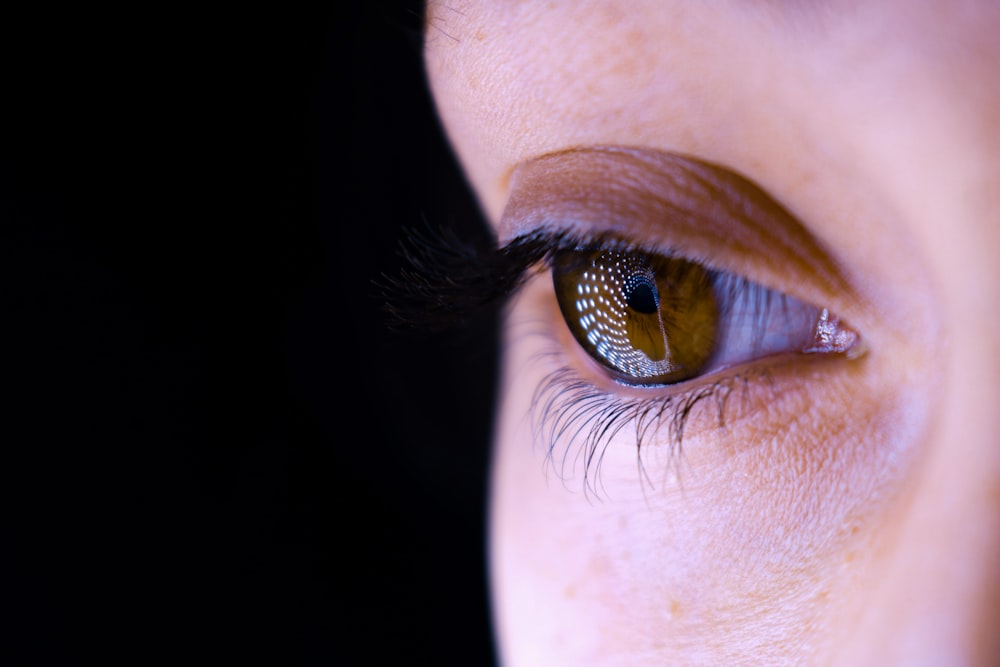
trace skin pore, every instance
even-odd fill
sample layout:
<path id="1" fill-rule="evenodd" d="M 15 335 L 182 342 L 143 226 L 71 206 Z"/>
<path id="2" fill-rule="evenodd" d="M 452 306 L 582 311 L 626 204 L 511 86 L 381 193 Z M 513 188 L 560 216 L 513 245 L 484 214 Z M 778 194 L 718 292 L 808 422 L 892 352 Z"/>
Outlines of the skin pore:
<path id="1" fill-rule="evenodd" d="M 429 79 L 445 129 L 501 245 L 533 230 L 615 235 L 646 248 L 676 251 L 842 317 L 865 340 L 863 355 L 773 355 L 670 387 L 633 387 L 615 381 L 577 344 L 562 318 L 548 272 L 533 277 L 511 302 L 505 328 L 504 374 L 495 445 L 490 525 L 490 571 L 499 658 L 504 665 L 992 665 L 999 659 L 1000 493 L 1000 266 L 993 257 L 1000 244 L 1000 6 L 986 2 L 773 2 L 741 0 L 707 3 L 656 0 L 551 2 L 453 0 L 428 4 L 425 55 Z M 544 428 L 537 389 L 566 368 L 616 406 L 675 400 L 706 387 L 715 389 L 690 409 L 681 445 L 662 421 L 639 434 L 629 425 L 588 442 L 586 430 Z M 751 182 L 786 211 L 791 224 L 767 217 L 763 198 L 725 199 L 733 175 Z M 705 165 L 702 182 L 691 178 L 688 165 Z M 720 419 L 719 392 L 729 397 Z"/>

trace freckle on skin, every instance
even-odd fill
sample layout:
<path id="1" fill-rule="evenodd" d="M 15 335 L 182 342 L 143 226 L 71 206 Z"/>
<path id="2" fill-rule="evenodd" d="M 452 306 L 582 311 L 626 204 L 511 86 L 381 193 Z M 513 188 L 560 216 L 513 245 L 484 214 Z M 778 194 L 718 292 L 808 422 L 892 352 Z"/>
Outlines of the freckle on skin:
<path id="1" fill-rule="evenodd" d="M 670 613 L 673 618 L 678 618 L 682 615 L 682 611 L 681 604 L 676 600 L 672 599 L 670 602 Z"/>

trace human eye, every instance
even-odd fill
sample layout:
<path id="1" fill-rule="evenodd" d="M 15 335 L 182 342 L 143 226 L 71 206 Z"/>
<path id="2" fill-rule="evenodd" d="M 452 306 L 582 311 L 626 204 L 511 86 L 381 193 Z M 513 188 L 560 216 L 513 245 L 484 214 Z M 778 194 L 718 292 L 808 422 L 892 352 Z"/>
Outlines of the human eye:
<path id="1" fill-rule="evenodd" d="M 857 350 L 860 336 L 827 309 L 808 304 L 728 272 L 712 269 L 684 257 L 647 251 L 612 240 L 566 245 L 563 239 L 551 238 L 546 241 L 552 247 L 551 270 L 556 298 L 564 321 L 576 342 L 605 374 L 626 386 L 655 387 L 680 383 L 761 358 L 786 353 L 853 353 Z"/>
<path id="2" fill-rule="evenodd" d="M 624 432 L 640 452 L 660 441 L 679 451 L 686 433 L 725 428 L 729 417 L 753 418 L 755 410 L 789 386 L 789 379 L 810 366 L 839 359 L 854 360 L 867 350 L 860 334 L 828 307 L 819 306 L 677 252 L 637 245 L 617 237 L 577 238 L 562 232 L 541 231 L 515 240 L 504 249 L 513 255 L 545 256 L 534 267 L 526 292 L 527 313 L 510 318 L 513 339 L 535 350 L 529 365 L 548 369 L 532 391 L 531 407 L 535 442 L 545 450 L 549 465 L 564 481 L 573 475 L 573 467 L 583 460 L 585 489 L 595 493 L 604 450 Z M 700 418 L 693 427 L 688 423 L 694 415 Z"/>
<path id="3" fill-rule="evenodd" d="M 441 295 L 430 312 L 460 317 L 475 306 L 500 298 L 508 304 L 508 347 L 531 349 L 522 365 L 538 373 L 513 372 L 517 391 L 529 393 L 533 437 L 551 465 L 565 481 L 582 460 L 585 488 L 594 491 L 604 450 L 615 441 L 630 441 L 640 453 L 661 442 L 676 453 L 688 435 L 723 429 L 730 439 L 751 438 L 747 427 L 774 428 L 794 415 L 781 413 L 806 400 L 824 373 L 837 373 L 829 363 L 851 363 L 867 350 L 867 340 L 843 313 L 860 313 L 859 299 L 838 265 L 795 218 L 749 181 L 723 168 L 672 154 L 610 147 L 598 147 L 544 156 L 515 171 L 510 197 L 499 227 L 499 247 L 492 253 L 427 250 L 420 265 L 440 272 L 436 281 L 427 279 L 428 271 L 411 274 L 408 288 Z"/>

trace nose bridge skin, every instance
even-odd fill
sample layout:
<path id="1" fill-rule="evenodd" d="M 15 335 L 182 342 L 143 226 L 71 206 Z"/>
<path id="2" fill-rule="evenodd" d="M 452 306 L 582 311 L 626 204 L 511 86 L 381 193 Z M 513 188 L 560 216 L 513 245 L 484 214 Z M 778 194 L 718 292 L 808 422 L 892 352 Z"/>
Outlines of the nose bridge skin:
<path id="1" fill-rule="evenodd" d="M 915 454 L 905 485 L 883 519 L 884 534 L 871 571 L 871 585 L 846 623 L 855 629 L 833 634 L 845 642 L 835 650 L 838 665 L 1000 665 L 1000 394 L 1000 265 L 995 258 L 1000 239 L 1000 101 L 995 74 L 1000 52 L 988 26 L 997 26 L 995 12 L 972 18 L 971 3 L 962 3 L 967 25 L 923 7 L 926 20 L 905 22 L 907 35 L 886 81 L 897 83 L 880 99 L 854 94 L 851 106 L 871 112 L 842 125 L 850 129 L 839 139 L 854 146 L 859 158 L 853 162 L 859 182 L 872 183 L 903 222 L 899 232 L 914 241 L 932 294 L 910 284 L 902 285 L 909 301 L 929 303 L 934 332 L 920 346 L 922 359 L 912 361 L 929 370 L 913 380 L 918 386 L 898 386 L 900 392 L 925 391 L 933 397 L 927 404 L 927 426 L 912 444 Z M 864 72 L 843 81 L 864 81 Z M 913 331 L 914 340 L 926 331 Z"/>
<path id="2" fill-rule="evenodd" d="M 1000 267 L 994 259 L 1000 238 L 1000 169 L 996 125 L 985 120 L 1000 109 L 1000 97 L 965 115 L 932 114 L 913 126 L 909 145 L 933 145 L 940 159 L 913 167 L 902 150 L 873 168 L 883 175 L 922 250 L 936 295 L 932 298 L 939 332 L 922 352 L 941 361 L 928 365 L 933 376 L 918 379 L 933 396 L 928 405 L 928 427 L 914 444 L 917 455 L 907 483 L 883 521 L 889 531 L 872 572 L 872 588 L 857 612 L 858 623 L 837 664 L 854 665 L 918 665 L 983 666 L 1000 664 L 1000 405 Z M 962 99 L 964 89 L 978 87 L 975 76 L 947 91 Z"/>
<path id="3" fill-rule="evenodd" d="M 943 384 L 947 387 L 937 406 L 939 412 L 925 443 L 926 448 L 906 489 L 884 520 L 891 536 L 883 545 L 872 574 L 870 591 L 856 611 L 857 627 L 833 634 L 846 641 L 836 665 L 915 665 L 983 666 L 1000 664 L 1000 594 L 1000 472 L 998 410 L 995 401 L 1000 384 L 995 331 L 970 330 L 954 337 L 953 344 L 961 348 L 953 356 Z"/>

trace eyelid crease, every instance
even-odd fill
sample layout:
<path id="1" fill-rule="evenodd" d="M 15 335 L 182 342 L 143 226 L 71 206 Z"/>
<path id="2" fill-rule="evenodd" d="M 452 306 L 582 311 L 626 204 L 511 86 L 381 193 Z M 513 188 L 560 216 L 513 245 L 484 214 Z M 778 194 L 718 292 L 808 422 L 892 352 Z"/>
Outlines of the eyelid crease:
<path id="1" fill-rule="evenodd" d="M 759 187 L 733 171 L 686 156 L 644 148 L 594 146 L 544 155 L 516 166 L 511 178 L 511 192 L 500 220 L 498 234 L 501 244 L 543 229 L 584 237 L 609 235 L 642 241 L 644 248 L 665 248 L 712 268 L 744 275 L 763 285 L 830 308 L 844 316 L 857 311 L 864 302 L 832 258 L 798 220 Z"/>

